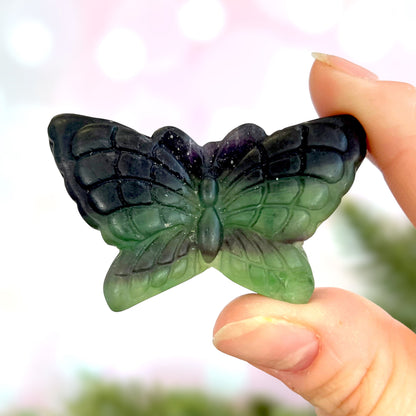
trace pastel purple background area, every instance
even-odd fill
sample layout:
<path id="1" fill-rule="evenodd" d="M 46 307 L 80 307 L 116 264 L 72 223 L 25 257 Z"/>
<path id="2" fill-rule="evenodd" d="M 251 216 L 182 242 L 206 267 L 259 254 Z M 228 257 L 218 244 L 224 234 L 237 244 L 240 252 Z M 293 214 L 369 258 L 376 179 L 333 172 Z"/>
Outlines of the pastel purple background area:
<path id="1" fill-rule="evenodd" d="M 80 371 L 121 378 L 136 377 L 144 383 L 200 387 L 217 393 L 242 396 L 249 392 L 263 392 L 280 399 L 301 404 L 297 396 L 274 380 L 244 363 L 218 353 L 211 344 L 211 332 L 217 314 L 232 298 L 247 292 L 213 270 L 118 315 L 109 310 L 102 296 L 102 280 L 117 251 L 103 243 L 99 234 L 83 223 L 65 190 L 49 150 L 46 129 L 51 116 L 65 111 L 114 119 L 149 135 L 163 125 L 172 124 L 187 132 L 199 143 L 221 139 L 230 130 L 243 122 L 256 122 L 268 132 L 316 117 L 307 88 L 312 51 L 334 53 L 366 66 L 382 78 L 416 83 L 416 3 L 412 0 L 290 0 L 215 0 L 89 1 L 16 0 L 0 2 L 0 203 L 2 219 L 0 295 L 0 409 L 13 404 L 48 404 L 65 392 Z M 334 240 L 329 220 L 306 245 L 318 285 L 335 285 L 360 291 L 363 287 L 347 273 L 348 262 Z M 400 217 L 400 212 L 385 186 L 381 176 L 370 163 L 363 164 L 351 194 Z"/>

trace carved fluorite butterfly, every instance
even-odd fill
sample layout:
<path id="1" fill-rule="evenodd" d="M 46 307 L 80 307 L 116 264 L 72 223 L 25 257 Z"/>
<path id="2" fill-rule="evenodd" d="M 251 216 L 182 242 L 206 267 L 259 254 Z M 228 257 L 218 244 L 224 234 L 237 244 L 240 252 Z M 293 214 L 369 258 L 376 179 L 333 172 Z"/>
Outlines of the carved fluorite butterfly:
<path id="1" fill-rule="evenodd" d="M 72 114 L 63 114 L 53 118 L 48 129 L 52 151 L 69 193 L 77 203 L 80 213 L 88 224 L 100 230 L 105 241 L 118 247 L 120 252 L 109 269 L 104 285 L 104 293 L 110 308 L 116 311 L 123 310 L 191 278 L 211 266 L 219 270 L 232 280 L 253 291 L 274 298 L 296 303 L 308 302 L 314 288 L 313 275 L 301 245 L 336 208 L 354 180 L 355 172 L 366 153 L 365 132 L 357 120 L 347 115 L 324 118 L 297 125 L 268 135 L 255 124 L 245 124 L 233 130 L 221 141 L 198 145 L 185 133 L 174 127 L 163 127 L 148 137 L 116 122 Z"/>

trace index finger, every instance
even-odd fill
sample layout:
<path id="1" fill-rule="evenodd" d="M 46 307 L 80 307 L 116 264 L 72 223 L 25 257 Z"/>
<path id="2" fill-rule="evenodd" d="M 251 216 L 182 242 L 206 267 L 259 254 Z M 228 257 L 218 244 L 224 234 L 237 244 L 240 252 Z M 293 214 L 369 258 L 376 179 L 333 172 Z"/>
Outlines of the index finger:
<path id="1" fill-rule="evenodd" d="M 318 55 L 316 60 L 312 67 L 310 77 L 310 90 L 312 99 L 316 109 L 320 116 L 325 116 L 345 113 L 354 115 L 363 125 L 367 133 L 368 149 L 373 160 L 382 172 L 392 192 L 412 223 L 416 226 L 416 89 L 409 84 L 390 81 L 378 81 L 374 75 L 357 66 L 355 71 L 354 64 L 333 56 L 325 55 Z"/>

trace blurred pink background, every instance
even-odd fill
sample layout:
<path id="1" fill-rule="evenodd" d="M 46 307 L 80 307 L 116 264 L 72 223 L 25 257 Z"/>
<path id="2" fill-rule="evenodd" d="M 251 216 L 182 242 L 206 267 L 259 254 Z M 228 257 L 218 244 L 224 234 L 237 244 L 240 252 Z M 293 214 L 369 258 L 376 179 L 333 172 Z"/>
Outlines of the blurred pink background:
<path id="1" fill-rule="evenodd" d="M 83 222 L 67 193 L 49 150 L 46 129 L 51 116 L 65 111 L 113 119 L 149 135 L 162 125 L 176 125 L 200 143 L 222 139 L 229 130 L 244 122 L 256 122 L 268 132 L 316 117 L 308 92 L 308 75 L 314 51 L 337 54 L 369 68 L 383 79 L 394 79 L 416 84 L 416 3 L 412 0 L 237 0 L 145 0 L 95 1 L 14 0 L 0 2 L 0 140 L 0 202 L 2 217 L 2 271 L 0 279 L 0 410 L 16 402 L 27 405 L 53 402 L 83 370 L 102 376 L 136 377 L 146 383 L 200 387 L 220 394 L 241 396 L 249 392 L 263 392 L 301 406 L 303 401 L 277 382 L 249 366 L 216 351 L 211 344 L 211 331 L 218 312 L 234 297 L 247 292 L 212 269 L 184 284 L 118 315 L 109 310 L 102 295 L 102 281 L 117 251 L 103 242 L 100 235 Z M 330 219 L 306 245 L 318 285 L 333 285 L 361 291 L 359 280 L 350 278 L 347 263 L 335 242 Z M 369 163 L 364 164 L 350 194 L 398 216 L 402 216 L 377 170 Z"/>

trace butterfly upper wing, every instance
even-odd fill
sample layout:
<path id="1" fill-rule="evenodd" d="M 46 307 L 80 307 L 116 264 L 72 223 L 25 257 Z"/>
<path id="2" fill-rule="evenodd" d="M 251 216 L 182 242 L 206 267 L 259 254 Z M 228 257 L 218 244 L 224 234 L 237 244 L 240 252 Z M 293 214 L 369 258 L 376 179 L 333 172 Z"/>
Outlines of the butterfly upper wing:
<path id="1" fill-rule="evenodd" d="M 339 204 L 342 197 L 349 189 L 354 179 L 355 172 L 365 155 L 365 134 L 358 121 L 351 116 L 335 116 L 312 121 L 284 129 L 269 136 L 259 136 L 254 146 L 244 156 L 234 163 L 234 169 L 224 171 L 219 180 L 223 190 L 221 194 L 221 204 L 224 221 L 229 227 L 246 227 L 276 241 L 285 242 L 302 241 L 310 237 L 315 231 L 317 226 L 331 214 Z M 231 148 L 227 153 L 233 153 Z"/>
<path id="2" fill-rule="evenodd" d="M 232 166 L 221 161 L 222 155 L 233 154 L 234 140 L 226 136 L 224 149 L 216 154 L 220 157 L 214 164 L 225 166 L 218 180 L 220 184 L 219 209 L 224 225 L 224 244 L 215 266 L 233 280 L 262 294 L 294 302 L 308 301 L 313 289 L 313 279 L 311 270 L 300 244 L 314 233 L 318 225 L 334 211 L 353 182 L 355 172 L 365 155 L 365 133 L 358 121 L 351 116 L 336 116 L 312 121 L 284 129 L 268 136 L 261 130 L 252 125 L 242 126 L 230 133 L 231 137 L 240 136 L 241 140 L 250 143 L 245 155 L 234 158 Z"/>
<path id="3" fill-rule="evenodd" d="M 195 232 L 198 202 L 195 190 L 195 180 L 200 176 L 201 160 L 200 147 L 182 131 L 169 127 L 160 129 L 150 138 L 120 124 L 106 120 L 69 114 L 54 117 L 48 129 L 52 151 L 59 169 L 63 175 L 68 192 L 77 203 L 81 215 L 92 226 L 100 230 L 106 242 L 117 246 L 121 251 L 108 272 L 104 287 L 106 299 L 113 310 L 122 310 L 188 279 L 207 267 L 198 257 L 196 245 L 192 243 Z"/>
<path id="4" fill-rule="evenodd" d="M 150 138 L 116 122 L 89 117 L 70 114 L 55 116 L 51 122 L 48 130 L 51 148 L 59 169 L 63 175 L 68 192 L 76 202 L 83 218 L 93 227 L 99 228 L 107 215 L 123 208 L 134 206 L 146 206 L 154 204 L 177 208 L 181 207 L 189 212 L 195 204 L 194 179 L 200 175 L 196 167 L 201 165 L 200 147 L 183 132 L 172 127 L 161 128 Z"/>

